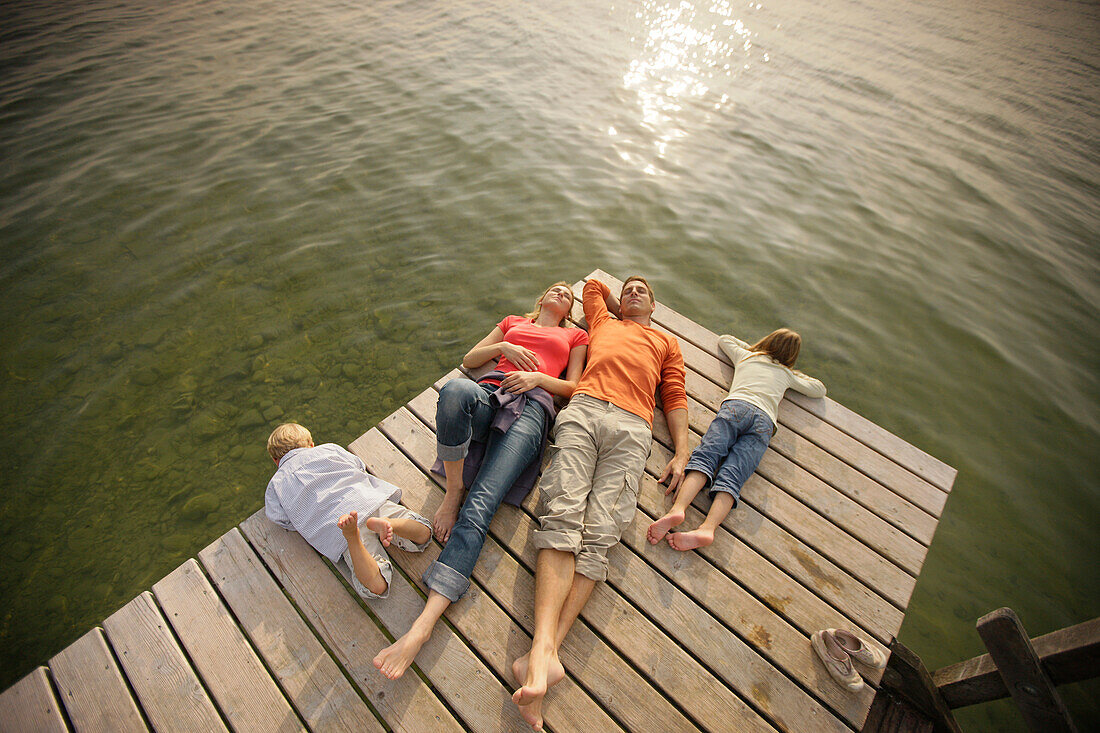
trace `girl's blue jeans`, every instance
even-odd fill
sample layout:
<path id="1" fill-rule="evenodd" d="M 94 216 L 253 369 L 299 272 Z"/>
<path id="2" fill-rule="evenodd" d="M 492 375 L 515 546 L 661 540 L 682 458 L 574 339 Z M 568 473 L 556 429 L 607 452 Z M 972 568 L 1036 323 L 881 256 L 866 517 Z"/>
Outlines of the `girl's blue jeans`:
<path id="1" fill-rule="evenodd" d="M 504 434 L 490 428 L 494 410 L 488 398 L 497 388 L 489 384 L 482 385 L 467 379 L 453 379 L 442 387 L 437 405 L 436 422 L 439 457 L 448 462 L 465 457 L 471 439 L 486 443 L 486 451 L 478 473 L 468 490 L 457 521 L 442 552 L 422 576 L 425 584 L 454 603 L 469 589 L 471 575 L 482 548 L 491 521 L 508 490 L 537 454 L 543 437 L 544 409 L 534 400 L 527 400 L 524 410 Z"/>
<path id="2" fill-rule="evenodd" d="M 766 451 L 774 430 L 772 420 L 764 411 L 745 401 L 735 399 L 723 401 L 718 413 L 708 428 L 700 444 L 693 452 L 685 468 L 703 473 L 707 479 L 706 485 L 712 498 L 715 492 L 721 491 L 732 494 L 736 507 L 742 487 L 755 470 Z"/>

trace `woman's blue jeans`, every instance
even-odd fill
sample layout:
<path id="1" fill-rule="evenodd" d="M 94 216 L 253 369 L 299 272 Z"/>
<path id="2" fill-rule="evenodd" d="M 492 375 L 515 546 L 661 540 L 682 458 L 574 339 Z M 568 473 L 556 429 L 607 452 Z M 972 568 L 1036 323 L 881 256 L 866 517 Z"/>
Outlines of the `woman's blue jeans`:
<path id="1" fill-rule="evenodd" d="M 471 439 L 486 443 L 486 449 L 480 469 L 468 491 L 457 521 L 442 552 L 423 575 L 425 585 L 455 602 L 469 589 L 471 575 L 482 548 L 490 523 L 505 495 L 523 471 L 537 455 L 543 436 L 544 408 L 534 400 L 527 400 L 524 410 L 504 434 L 490 428 L 494 410 L 488 398 L 497 388 L 493 385 L 482 385 L 466 379 L 453 379 L 442 387 L 437 405 L 436 424 L 440 458 L 449 461 L 465 457 Z"/>

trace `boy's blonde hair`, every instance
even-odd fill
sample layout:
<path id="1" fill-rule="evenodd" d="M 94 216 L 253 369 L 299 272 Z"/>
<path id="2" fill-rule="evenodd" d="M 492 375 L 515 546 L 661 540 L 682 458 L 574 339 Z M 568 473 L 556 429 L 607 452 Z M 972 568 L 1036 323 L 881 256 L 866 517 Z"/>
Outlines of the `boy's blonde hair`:
<path id="1" fill-rule="evenodd" d="M 308 447 L 312 441 L 312 437 L 309 431 L 301 425 L 294 423 L 286 423 L 280 425 L 273 430 L 267 441 L 267 450 L 272 459 L 277 462 L 289 451 L 301 447 Z"/>

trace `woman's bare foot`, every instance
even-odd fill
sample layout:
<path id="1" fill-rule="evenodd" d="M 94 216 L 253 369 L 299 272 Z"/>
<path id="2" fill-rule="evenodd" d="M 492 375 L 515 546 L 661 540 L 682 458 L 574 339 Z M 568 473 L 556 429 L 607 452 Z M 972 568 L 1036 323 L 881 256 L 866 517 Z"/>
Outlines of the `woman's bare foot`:
<path id="1" fill-rule="evenodd" d="M 387 547 L 391 544 L 394 533 L 392 525 L 387 519 L 376 517 L 369 517 L 365 523 L 366 527 L 377 534 L 383 546 Z"/>
<path id="2" fill-rule="evenodd" d="M 382 675 L 392 680 L 400 678 L 412 663 L 419 651 L 430 635 L 422 632 L 414 625 L 410 630 L 391 645 L 378 653 L 373 660 L 374 665 Z"/>
<path id="3" fill-rule="evenodd" d="M 434 516 L 432 522 L 436 538 L 441 542 L 445 543 L 449 538 L 451 531 L 456 523 L 461 504 L 461 490 L 453 500 L 449 491 Z"/>
<path id="4" fill-rule="evenodd" d="M 647 537 L 650 544 L 656 544 L 667 535 L 670 530 L 683 522 L 685 518 L 685 513 L 680 511 L 670 511 L 662 517 L 651 524 L 647 531 Z"/>
<path id="5" fill-rule="evenodd" d="M 674 549 L 681 551 L 686 551 L 710 545 L 713 541 L 714 537 L 714 531 L 707 529 L 697 529 L 693 531 L 672 533 L 668 534 L 668 543 Z"/>
<path id="6" fill-rule="evenodd" d="M 549 663 L 547 675 L 547 689 L 551 688 L 563 680 L 565 676 L 565 671 L 563 666 L 556 654 L 551 659 Z M 523 685 L 526 678 L 529 664 L 529 653 L 515 660 L 512 666 L 513 675 L 517 684 Z"/>

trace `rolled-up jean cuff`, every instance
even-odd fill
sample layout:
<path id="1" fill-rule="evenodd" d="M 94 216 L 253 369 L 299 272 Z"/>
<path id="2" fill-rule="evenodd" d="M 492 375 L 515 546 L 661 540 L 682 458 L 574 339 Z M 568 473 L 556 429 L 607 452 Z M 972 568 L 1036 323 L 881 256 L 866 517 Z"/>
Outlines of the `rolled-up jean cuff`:
<path id="1" fill-rule="evenodd" d="M 580 550 L 582 537 L 580 531 L 554 530 L 534 530 L 532 539 L 532 543 L 536 549 L 550 549 L 577 554 Z"/>
<path id="2" fill-rule="evenodd" d="M 689 460 L 685 467 L 685 476 L 687 471 L 696 471 L 703 474 L 705 478 L 705 483 L 703 489 L 710 489 L 713 479 L 712 469 L 701 462 L 696 462 L 692 459 Z"/>
<path id="3" fill-rule="evenodd" d="M 437 592 L 452 602 L 458 601 L 468 590 L 470 586 L 470 580 L 461 573 L 438 561 L 434 561 L 422 575 L 422 580 L 428 588 Z"/>
<path id="4" fill-rule="evenodd" d="M 597 582 L 601 582 L 606 580 L 608 572 L 608 562 L 605 556 L 593 552 L 583 551 L 576 558 L 575 572 Z"/>
<path id="5" fill-rule="evenodd" d="M 740 489 L 735 490 L 726 486 L 716 485 L 709 486 L 708 496 L 713 500 L 717 493 L 727 493 L 733 496 L 733 508 L 737 507 L 739 500 Z"/>
<path id="6" fill-rule="evenodd" d="M 437 455 L 440 460 L 445 461 L 456 461 L 464 459 L 467 455 L 470 442 L 469 437 L 465 442 L 454 446 L 448 446 L 437 442 Z"/>

